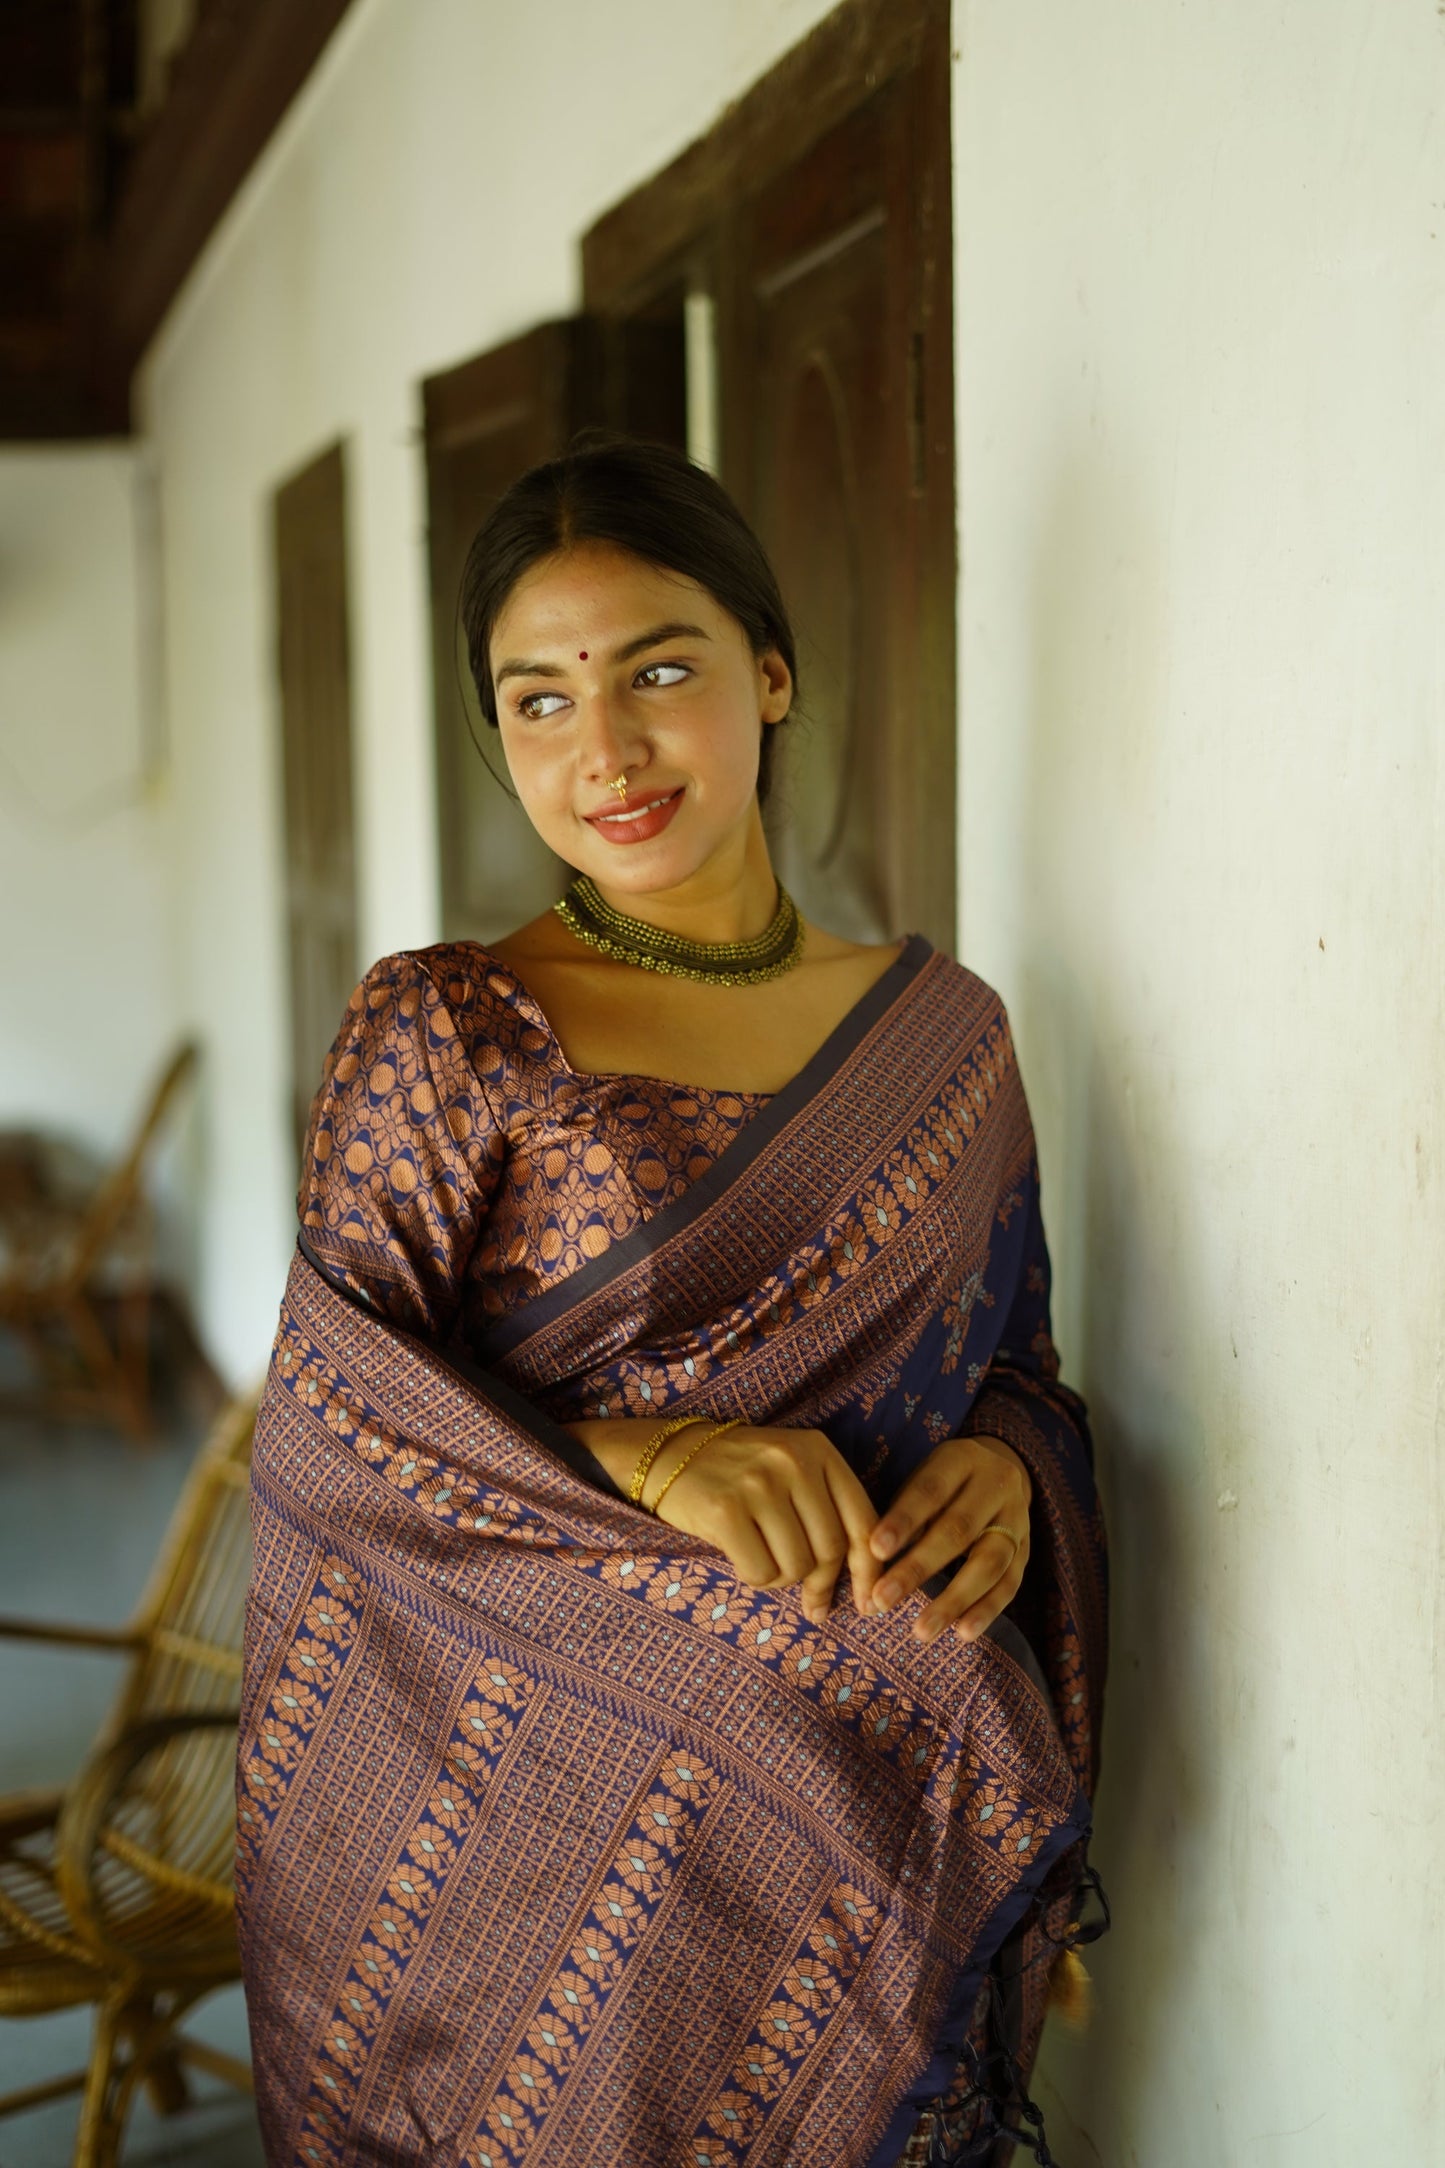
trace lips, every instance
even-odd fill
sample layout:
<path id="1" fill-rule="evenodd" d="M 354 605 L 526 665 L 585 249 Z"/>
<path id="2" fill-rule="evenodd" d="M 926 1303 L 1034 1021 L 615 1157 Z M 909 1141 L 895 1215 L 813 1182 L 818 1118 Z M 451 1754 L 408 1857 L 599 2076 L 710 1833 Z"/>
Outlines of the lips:
<path id="1" fill-rule="evenodd" d="M 671 821 L 682 799 L 683 785 L 670 792 L 651 792 L 636 805 L 586 816 L 589 825 L 606 840 L 618 844 L 644 841 L 661 832 Z"/>

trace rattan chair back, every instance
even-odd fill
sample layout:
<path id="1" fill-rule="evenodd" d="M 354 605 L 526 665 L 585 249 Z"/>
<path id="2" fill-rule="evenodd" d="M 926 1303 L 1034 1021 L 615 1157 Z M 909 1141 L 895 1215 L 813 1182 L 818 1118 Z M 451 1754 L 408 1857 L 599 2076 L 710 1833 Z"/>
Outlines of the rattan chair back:
<path id="1" fill-rule="evenodd" d="M 239 1700 L 244 1599 L 250 1569 L 249 1464 L 254 1407 L 240 1402 L 224 1414 L 190 1476 L 136 1619 L 137 1653 L 108 1728 L 107 1747 L 145 1731 L 151 1746 L 96 1826 L 87 1891 L 69 1887 L 62 1846 L 61 1883 L 72 1911 L 99 1943 L 124 1952 L 128 1961 L 173 1972 L 185 1953 L 204 1967 L 231 1941 L 235 1731 L 224 1721 L 159 1737 L 154 1729 L 178 1715 L 232 1719 Z"/>
<path id="2" fill-rule="evenodd" d="M 91 1198 L 76 1236 L 68 1263 L 67 1278 L 71 1287 L 82 1287 L 133 1214 L 144 1207 L 143 1179 L 149 1156 L 183 1086 L 190 1080 L 198 1065 L 199 1049 L 188 1041 L 179 1046 L 157 1082 L 127 1149 L 103 1178 Z"/>
<path id="3" fill-rule="evenodd" d="M 249 1464 L 256 1403 L 246 1398 L 225 1409 L 191 1472 L 133 1624 L 121 1630 L 0 1621 L 6 1637 L 129 1651 L 128 1671 L 96 1747 L 64 1790 L 0 1799 L 0 2015 L 28 2015 L 88 2000 L 97 2007 L 90 2068 L 0 2097 L 0 2116 L 80 2088 L 85 2092 L 75 2158 L 84 2168 L 109 2168 L 117 2157 L 129 2099 L 143 2081 L 164 2107 L 182 2106 L 187 2096 L 183 2067 L 192 2062 L 245 2086 L 245 2066 L 178 2031 L 179 2020 L 198 1997 L 238 1976 L 232 1881 L 235 1836 L 234 1767 L 245 1593 L 250 1570 Z"/>
<path id="4" fill-rule="evenodd" d="M 139 1436 L 151 1429 L 150 1341 L 154 1267 L 154 1218 L 144 1179 L 149 1157 L 181 1091 L 198 1066 L 198 1049 L 188 1042 L 179 1047 L 159 1079 L 127 1148 L 83 1204 L 68 1201 L 56 1186 L 22 1194 L 4 1218 L 0 1260 L 0 1323 L 19 1334 L 31 1355 L 41 1387 L 40 1406 L 49 1417 L 100 1415 Z"/>

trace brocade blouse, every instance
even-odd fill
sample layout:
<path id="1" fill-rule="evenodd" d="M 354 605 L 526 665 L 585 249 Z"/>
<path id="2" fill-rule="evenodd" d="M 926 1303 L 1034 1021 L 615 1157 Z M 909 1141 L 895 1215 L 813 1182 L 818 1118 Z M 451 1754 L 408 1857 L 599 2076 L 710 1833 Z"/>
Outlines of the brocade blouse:
<path id="1" fill-rule="evenodd" d="M 770 1094 L 703 1089 L 639 1075 L 574 1072 L 538 1003 L 514 973 L 477 943 L 460 942 L 387 956 L 369 970 L 351 997 L 312 1106 L 298 1200 L 302 1231 L 316 1260 L 339 1287 L 440 1348 L 457 1334 L 468 1351 L 479 1353 L 488 1325 L 585 1264 L 683 1193 L 768 1101 Z"/>

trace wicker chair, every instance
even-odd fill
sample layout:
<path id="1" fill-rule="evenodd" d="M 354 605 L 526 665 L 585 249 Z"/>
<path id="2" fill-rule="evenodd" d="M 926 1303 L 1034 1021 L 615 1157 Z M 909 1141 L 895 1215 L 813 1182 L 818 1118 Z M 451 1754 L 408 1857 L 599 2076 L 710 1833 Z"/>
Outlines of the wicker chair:
<path id="1" fill-rule="evenodd" d="M 0 2096 L 0 2115 L 19 2112 L 73 2091 L 84 2092 L 74 2159 L 78 2168 L 108 2168 L 116 2161 L 130 2101 L 140 2082 L 165 2113 L 187 2105 L 187 2063 L 249 2090 L 248 2067 L 178 2032 L 179 2020 L 204 1994 L 239 1977 L 232 1888 L 235 1734 L 243 1608 L 250 1553 L 247 1487 L 255 1404 L 247 1399 L 226 1409 L 196 1461 L 133 1626 L 108 1630 L 0 1621 L 5 1636 L 129 1653 L 130 1671 L 110 1718 L 85 1764 L 67 1788 L 0 1797 L 0 2017 L 36 2015 L 87 2002 L 96 2006 L 90 2068 Z"/>
<path id="2" fill-rule="evenodd" d="M 30 1352 L 43 1385 L 43 1407 L 53 1416 L 98 1414 L 140 1437 L 150 1430 L 149 1359 L 150 1306 L 153 1289 L 153 1223 L 144 1180 L 149 1155 L 199 1057 L 195 1045 L 178 1048 L 156 1085 L 126 1152 L 81 1203 L 48 1192 L 34 1166 L 17 1160 L 8 1181 L 0 1184 L 0 1323 L 17 1333 Z M 107 1293 L 116 1296 L 114 1328 L 106 1327 Z"/>

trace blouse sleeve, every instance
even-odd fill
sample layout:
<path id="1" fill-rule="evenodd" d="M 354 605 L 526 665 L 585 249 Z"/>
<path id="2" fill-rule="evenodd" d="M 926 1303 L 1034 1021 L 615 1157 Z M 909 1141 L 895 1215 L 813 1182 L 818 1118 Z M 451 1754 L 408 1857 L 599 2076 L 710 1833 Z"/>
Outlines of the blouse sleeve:
<path id="1" fill-rule="evenodd" d="M 435 1344 L 444 1344 L 457 1318 L 466 1270 L 493 1196 L 504 1152 L 504 1135 L 476 1071 L 466 1057 L 455 1021 L 421 960 L 411 954 L 386 957 L 366 974 L 350 1000 L 312 1106 L 298 1197 L 300 1224 L 309 1252 L 339 1288 Z"/>

